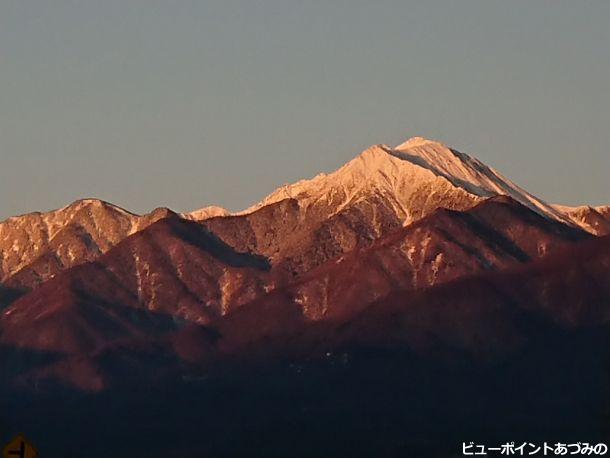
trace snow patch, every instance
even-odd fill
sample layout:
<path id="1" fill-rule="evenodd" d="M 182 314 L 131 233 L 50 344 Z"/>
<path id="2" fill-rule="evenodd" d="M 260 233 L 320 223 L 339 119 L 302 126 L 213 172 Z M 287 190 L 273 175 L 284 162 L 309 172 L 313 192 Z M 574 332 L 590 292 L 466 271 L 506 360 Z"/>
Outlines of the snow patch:
<path id="1" fill-rule="evenodd" d="M 237 214 L 248 214 L 264 206 L 289 198 L 296 199 L 303 213 L 311 207 L 326 204 L 333 207 L 335 213 L 368 196 L 377 195 L 382 197 L 398 218 L 409 224 L 422 216 L 421 212 L 428 202 L 438 202 L 444 200 L 443 205 L 449 208 L 464 207 L 470 201 L 471 205 L 483 199 L 496 195 L 507 195 L 545 217 L 571 224 L 569 219 L 562 212 L 526 191 L 477 159 L 452 149 L 436 141 L 418 137 L 414 137 L 394 148 L 384 144 L 374 145 L 334 172 L 327 174 L 321 173 L 310 179 L 282 186 L 258 203 Z M 423 208 L 413 208 L 419 204 Z"/>

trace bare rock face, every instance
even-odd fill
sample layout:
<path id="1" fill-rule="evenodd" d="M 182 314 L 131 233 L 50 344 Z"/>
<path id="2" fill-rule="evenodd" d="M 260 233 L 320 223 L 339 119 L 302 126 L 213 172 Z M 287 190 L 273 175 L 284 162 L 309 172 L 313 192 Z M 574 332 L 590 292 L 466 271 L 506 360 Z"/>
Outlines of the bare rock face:
<path id="1" fill-rule="evenodd" d="M 0 280 L 11 287 L 31 288 L 47 280 L 60 271 L 96 258 L 107 251 L 128 236 L 158 220 L 174 214 L 168 209 L 158 209 L 144 216 L 135 215 L 120 208 L 99 200 L 88 199 L 76 202 L 62 209 L 46 213 L 33 213 L 8 219 L 0 224 Z"/>
<path id="2" fill-rule="evenodd" d="M 572 222 L 590 233 L 595 235 L 602 236 L 610 234 L 610 207 L 608 206 L 593 207 L 589 206 L 572 207 L 560 206 L 554 206 L 559 210 L 563 212 Z"/>

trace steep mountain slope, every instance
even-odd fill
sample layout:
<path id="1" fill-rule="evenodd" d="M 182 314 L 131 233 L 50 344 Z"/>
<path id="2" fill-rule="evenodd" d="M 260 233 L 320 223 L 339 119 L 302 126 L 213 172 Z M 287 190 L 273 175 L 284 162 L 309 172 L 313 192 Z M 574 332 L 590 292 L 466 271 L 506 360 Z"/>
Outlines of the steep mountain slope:
<path id="1" fill-rule="evenodd" d="M 170 320 L 185 320 L 202 323 L 250 300 L 264 292 L 266 285 L 264 280 L 268 266 L 263 258 L 235 252 L 198 224 L 175 217 L 162 220 L 131 236 L 93 262 L 80 265 L 59 274 L 5 309 L 0 320 L 0 343 L 42 351 L 65 353 L 86 353 L 115 338 L 117 327 L 136 336 L 139 324 L 148 327 L 148 322 L 137 319 L 138 311 L 155 313 Z M 122 317 L 132 317 L 135 321 L 125 324 Z"/>
<path id="2" fill-rule="evenodd" d="M 0 224 L 0 281 L 5 282 L 23 269 L 27 270 L 10 283 L 14 286 L 32 287 L 49 278 L 60 270 L 95 258 L 108 250 L 126 237 L 171 214 L 169 210 L 160 208 L 144 216 L 135 215 L 108 203 L 93 199 L 84 199 L 76 202 L 64 208 L 46 213 L 34 213 L 10 218 Z"/>
<path id="3" fill-rule="evenodd" d="M 255 253 L 267 257 L 271 262 L 274 270 L 279 276 L 289 279 L 310 269 L 340 254 L 352 249 L 359 243 L 369 242 L 381 235 L 399 227 L 399 223 L 393 215 L 375 216 L 360 212 L 355 206 L 334 216 L 322 213 L 313 218 L 304 218 L 300 211 L 298 201 L 294 199 L 286 199 L 263 206 L 248 214 L 208 219 L 200 223 L 238 251 Z M 349 214 L 354 215 L 350 220 Z"/>
<path id="4" fill-rule="evenodd" d="M 241 307 L 249 309 L 235 315 L 250 317 L 249 327 L 240 326 L 229 342 L 231 346 L 246 344 L 252 336 L 268 332 L 292 333 L 294 319 L 298 323 L 334 321 L 351 316 L 396 290 L 418 291 L 486 271 L 499 271 L 557 251 L 589 237 L 586 233 L 547 219 L 507 197 L 497 197 L 485 201 L 467 212 L 440 210 L 365 247 L 361 247 L 308 272 L 298 282 L 286 285 L 286 278 L 266 272 L 270 267 L 263 257 L 236 253 L 202 226 L 176 217 L 163 220 L 128 238 L 97 260 L 62 272 L 7 308 L 0 320 L 0 345 L 71 356 L 86 356 L 124 340 L 140 339 L 149 335 L 164 335 L 177 329 L 166 324 L 172 318 L 199 324 L 209 323 Z M 201 351 L 189 346 L 188 341 L 178 353 L 199 359 Z M 89 386 L 100 386 L 97 378 Z"/>
<path id="5" fill-rule="evenodd" d="M 331 174 L 321 174 L 312 179 L 281 187 L 245 213 L 273 202 L 288 198 L 296 198 L 305 214 L 314 213 L 324 207 L 334 208 L 336 213 L 347 206 L 376 195 L 381 196 L 406 225 L 432 212 L 440 206 L 451 209 L 462 210 L 487 197 L 495 195 L 508 195 L 524 205 L 550 218 L 566 222 L 561 212 L 525 191 L 497 172 L 476 159 L 452 149 L 438 142 L 419 137 L 415 137 L 394 148 L 384 145 L 377 145 L 368 149 L 355 159 Z"/>
<path id="6" fill-rule="evenodd" d="M 394 148 L 383 145 L 371 147 L 337 171 L 280 188 L 258 204 L 243 212 L 224 218 L 211 218 L 202 222 L 226 242 L 240 250 L 264 255 L 271 260 L 275 270 L 289 276 L 297 276 L 327 261 L 373 241 L 422 218 L 440 208 L 463 210 L 470 208 L 490 196 L 507 195 L 529 208 L 549 219 L 570 224 L 576 224 L 559 210 L 536 198 L 479 161 L 436 142 L 416 137 Z"/>
<path id="7" fill-rule="evenodd" d="M 597 235 L 609 232 L 608 209 L 592 209 L 583 216 L 579 211 L 550 206 L 525 191 L 476 159 L 431 140 L 415 137 L 394 148 L 383 145 L 373 146 L 336 171 L 280 188 L 255 206 L 232 216 L 227 210 L 214 206 L 181 215 L 185 219 L 201 222 L 238 251 L 246 251 L 268 257 L 276 270 L 287 276 L 297 276 L 333 258 L 390 233 L 400 227 L 416 221 L 439 208 L 464 210 L 493 195 L 507 195 L 548 218 L 580 226 Z M 68 267 L 92 260 L 128 236 L 171 214 L 169 209 L 157 209 L 148 215 L 138 216 L 102 201 L 86 199 L 59 210 L 43 214 L 37 213 L 11 218 L 0 224 L 0 282 L 18 288 L 32 288 Z"/>
<path id="8" fill-rule="evenodd" d="M 386 290 L 387 294 L 361 296 L 375 281 L 376 272 L 363 281 L 364 269 L 344 270 L 342 281 L 343 290 L 332 296 L 324 315 L 310 316 L 293 289 L 274 292 L 212 324 L 212 328 L 219 336 L 204 353 L 208 362 L 227 360 L 242 361 L 274 360 L 346 352 L 351 348 L 374 347 L 407 348 L 423 357 L 444 355 L 449 358 L 464 354 L 487 361 L 498 362 L 508 355 L 517 354 L 532 341 L 544 341 L 545 333 L 587 332 L 592 329 L 604 330 L 607 336 L 610 319 L 610 238 L 604 237 L 564 247 L 546 257 L 529 263 L 517 264 L 502 270 L 480 270 L 472 275 L 452 279 L 414 290 L 408 283 Z"/>
<path id="9" fill-rule="evenodd" d="M 373 243 L 370 247 L 360 248 L 309 272 L 300 280 L 259 299 L 256 303 L 237 311 L 220 324 L 220 334 L 232 333 L 227 345 L 248 346 L 252 337 L 274 333 L 289 336 L 295 333 L 294 323 L 341 322 L 360 313 L 371 305 L 396 291 L 408 294 L 426 290 L 486 272 L 504 272 L 520 265 L 527 265 L 539 258 L 545 259 L 592 239 L 585 232 L 559 223 L 550 221 L 506 196 L 490 198 L 467 212 L 440 210 L 417 222 Z M 473 306 L 479 302 L 473 295 Z"/>
<path id="10" fill-rule="evenodd" d="M 520 443 L 578 441 L 581 436 L 593 443 L 608 441 L 608 311 L 610 307 L 610 244 L 601 238 L 519 267 L 505 276 L 505 272 L 493 272 L 418 291 L 399 291 L 370 305 L 359 314 L 333 321 L 309 322 L 298 311 L 274 301 L 257 302 L 212 325 L 207 340 L 194 332 L 178 346 L 197 348 L 202 365 L 175 364 L 182 369 L 162 383 L 158 378 L 172 345 L 166 341 L 154 347 L 155 359 L 141 351 L 138 358 L 151 364 L 147 371 L 133 362 L 134 351 L 123 346 L 98 353 L 89 364 L 101 373 L 115 373 L 114 381 L 131 380 L 127 389 L 110 390 L 97 395 L 29 396 L 23 391 L 6 399 L 11 431 L 28 427 L 44 446 L 62 456 L 98 443 L 94 457 L 107 457 L 120 448 L 124 456 L 175 456 L 178 444 L 185 444 L 186 456 L 251 456 L 254 449 L 259 456 L 358 456 L 413 456 L 428 458 L 459 456 L 464 437 L 476 437 L 479 443 L 504 444 L 507 430 Z M 39 372 L 26 380 L 45 391 Z M 67 377 L 65 367 L 46 376 Z M 94 413 L 97 427 L 93 429 L 87 420 Z"/>
<path id="11" fill-rule="evenodd" d="M 246 251 L 262 255 L 270 259 L 275 272 L 282 276 L 290 278 L 303 273 L 360 245 L 366 245 L 378 238 L 400 228 L 402 223 L 393 210 L 389 209 L 385 200 L 379 196 L 373 195 L 333 214 L 332 208 L 318 209 L 320 213 L 303 215 L 296 199 L 286 199 L 263 206 L 249 213 L 219 218 L 211 218 L 201 222 L 206 227 L 217 235 L 225 242 L 239 251 Z"/>
<path id="12" fill-rule="evenodd" d="M 252 300 L 270 287 L 267 282 L 268 263 L 261 257 L 237 253 L 196 223 L 173 217 L 161 220 L 128 238 L 95 261 L 79 265 L 62 272 L 3 309 L 0 319 L 0 348 L 8 349 L 11 355 L 17 350 L 17 356 L 7 357 L 11 361 L 20 361 L 27 352 L 50 355 L 55 364 L 48 369 L 52 373 L 57 370 L 73 384 L 88 391 L 103 388 L 103 379 L 87 361 L 88 357 L 104 349 L 126 342 L 130 345 L 143 345 L 147 352 L 155 353 L 156 344 L 147 342 L 184 326 L 186 322 L 205 323 L 233 308 Z M 27 358 L 18 365 L 20 371 L 29 365 Z M 132 361 L 136 368 L 137 360 Z"/>
<path id="13" fill-rule="evenodd" d="M 469 258 L 479 242 L 469 238 L 468 231 L 474 232 L 476 236 L 489 238 L 488 245 L 502 239 L 513 259 L 525 260 L 544 255 L 562 242 L 578 240 L 587 236 L 579 230 L 547 219 L 537 213 L 522 206 L 508 196 L 498 196 L 477 205 L 464 214 L 453 212 L 437 212 L 433 221 L 442 221 L 446 226 L 437 234 L 423 233 L 415 241 L 406 236 L 421 228 L 418 222 L 402 229 L 397 220 L 390 215 L 371 214 L 361 210 L 358 204 L 331 217 L 319 226 L 310 227 L 307 219 L 301 223 L 297 199 L 290 199 L 271 204 L 247 214 L 206 220 L 203 224 L 227 243 L 239 250 L 263 254 L 271 260 L 273 269 L 285 283 L 294 272 L 304 273 L 332 259 L 341 259 L 342 254 L 372 246 L 373 251 L 390 233 L 400 241 L 404 237 L 404 253 L 410 252 L 409 259 L 414 256 L 422 256 L 421 261 L 416 270 L 434 268 L 432 261 L 442 262 L 444 256 L 456 256 L 456 264 Z M 434 254 L 424 252 L 432 240 L 438 240 L 439 235 L 449 240 L 462 240 L 454 246 L 437 246 Z M 396 272 L 397 278 L 405 272 L 393 265 Z M 363 262 L 363 268 L 372 268 L 369 263 Z M 487 259 L 491 266 L 497 261 Z M 423 225 L 428 230 L 429 220 Z"/>
<path id="14" fill-rule="evenodd" d="M 610 234 L 610 206 L 590 207 L 592 206 L 569 207 L 565 206 L 555 205 L 556 209 L 562 212 L 576 224 L 594 235 L 602 236 Z"/>
<path id="15" fill-rule="evenodd" d="M 334 173 L 280 188 L 259 204 L 237 215 L 215 206 L 180 215 L 163 208 L 141 217 L 100 201 L 85 200 L 49 214 L 24 215 L 0 224 L 0 407 L 13 428 L 31 430 L 56 456 L 68 456 L 78 446 L 88 450 L 92 442 L 101 444 L 96 456 L 110 456 L 118 443 L 128 443 L 126 456 L 252 456 L 252 449 L 265 456 L 286 456 L 288 450 L 304 456 L 453 456 L 466 436 L 500 444 L 508 430 L 528 440 L 566 440 L 566 430 L 589 441 L 606 420 L 608 341 L 610 326 L 610 236 L 594 237 L 607 233 L 610 207 L 571 208 L 547 205 L 475 159 L 429 140 L 416 137 L 395 148 L 375 145 Z M 441 450 L 430 450 L 443 437 Z M 102 426 L 91 428 L 90 417 Z"/>
<path id="16" fill-rule="evenodd" d="M 370 247 L 347 255 L 338 263 L 331 262 L 312 271 L 298 283 L 257 296 L 252 302 L 210 322 L 206 328 L 168 324 L 163 315 L 137 319 L 138 329 L 128 337 L 114 328 L 127 329 L 134 324 L 123 321 L 130 306 L 114 309 L 106 304 L 96 306 L 113 317 L 111 330 L 88 329 L 95 321 L 87 320 L 86 333 L 81 327 L 82 315 L 100 302 L 72 302 L 73 309 L 46 322 L 36 317 L 41 310 L 29 309 L 31 299 L 19 301 L 9 310 L 28 310 L 16 328 L 3 319 L 0 329 L 16 329 L 3 335 L 2 344 L 24 349 L 41 348 L 34 336 L 44 336 L 45 350 L 63 355 L 61 359 L 29 373 L 26 380 L 60 380 L 87 390 L 108 388 L 108 384 L 122 383 L 115 372 L 118 359 L 127 367 L 141 367 L 141 355 L 163 355 L 164 363 L 157 360 L 149 370 L 158 373 L 170 373 L 183 365 L 256 364 L 262 360 L 267 362 L 342 354 L 353 347 L 401 346 L 423 356 L 463 352 L 471 357 L 495 360 L 520 351 L 543 330 L 605 325 L 610 317 L 610 244 L 607 238 L 586 240 L 574 245 L 572 229 L 524 224 L 532 213 L 513 202 L 492 201 L 481 204 L 476 215 L 442 210 Z M 521 214 L 513 226 L 539 237 L 544 248 L 515 244 L 510 240 L 513 228 L 502 233 L 484 224 L 484 219 L 494 213 Z M 49 338 L 49 332 L 58 326 L 57 322 L 66 323 L 62 338 Z M 88 345 L 67 337 L 84 334 L 88 336 Z M 547 253 L 543 258 L 528 260 L 541 252 Z"/>

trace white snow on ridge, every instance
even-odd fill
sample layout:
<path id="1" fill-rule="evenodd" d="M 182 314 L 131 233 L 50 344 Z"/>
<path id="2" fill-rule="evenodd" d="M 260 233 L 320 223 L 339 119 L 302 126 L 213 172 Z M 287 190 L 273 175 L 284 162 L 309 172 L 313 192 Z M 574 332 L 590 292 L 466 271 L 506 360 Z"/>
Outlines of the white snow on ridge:
<path id="1" fill-rule="evenodd" d="M 534 196 L 503 176 L 498 172 L 475 158 L 452 149 L 438 142 L 420 137 L 413 137 L 395 148 L 394 151 L 397 156 L 426 168 L 446 178 L 456 186 L 461 187 L 472 193 L 481 197 L 487 197 L 495 195 L 507 195 L 533 210 L 549 218 L 559 220 L 563 222 L 570 222 L 563 213 L 547 203 Z"/>
<path id="2" fill-rule="evenodd" d="M 221 216 L 229 216 L 231 213 L 224 208 L 217 206 L 209 206 L 187 213 L 180 214 L 182 217 L 189 220 L 197 221 L 201 221 L 209 218 Z"/>
<path id="3" fill-rule="evenodd" d="M 404 216 L 407 223 L 411 222 L 410 213 L 416 194 L 440 192 L 448 208 L 452 207 L 452 199 L 457 202 L 469 198 L 473 203 L 495 195 L 507 195 L 545 217 L 572 224 L 571 220 L 561 211 L 529 193 L 477 159 L 454 150 L 438 142 L 420 137 L 414 137 L 393 148 L 387 145 L 376 145 L 369 148 L 335 172 L 318 175 L 311 179 L 280 187 L 260 202 L 238 214 L 247 214 L 269 204 L 288 198 L 296 198 L 303 209 L 321 202 L 331 202 L 337 204 L 337 211 L 364 196 L 375 194 L 384 196 L 399 215 Z"/>
<path id="4" fill-rule="evenodd" d="M 610 234 L 610 206 L 599 206 L 595 207 L 586 205 L 573 207 L 560 205 L 553 205 L 553 207 L 567 216 L 574 224 L 595 235 L 606 235 Z"/>

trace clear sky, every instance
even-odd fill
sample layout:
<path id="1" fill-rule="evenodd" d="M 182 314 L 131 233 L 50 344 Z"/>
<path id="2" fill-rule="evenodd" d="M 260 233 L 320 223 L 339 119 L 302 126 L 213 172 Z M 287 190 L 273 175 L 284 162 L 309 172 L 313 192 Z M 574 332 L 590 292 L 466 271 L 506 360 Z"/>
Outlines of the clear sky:
<path id="1" fill-rule="evenodd" d="M 483 160 L 545 200 L 570 204 L 610 202 L 610 0 L 458 0 L 454 1 L 224 0 L 138 0 L 4 0 L 0 2 L 0 218 L 29 211 L 55 209 L 81 197 L 99 197 L 140 213 L 162 205 L 182 212 L 214 203 L 236 211 L 249 205 L 280 185 L 336 168 L 373 143 L 396 144 L 413 135 L 432 137 Z"/>

